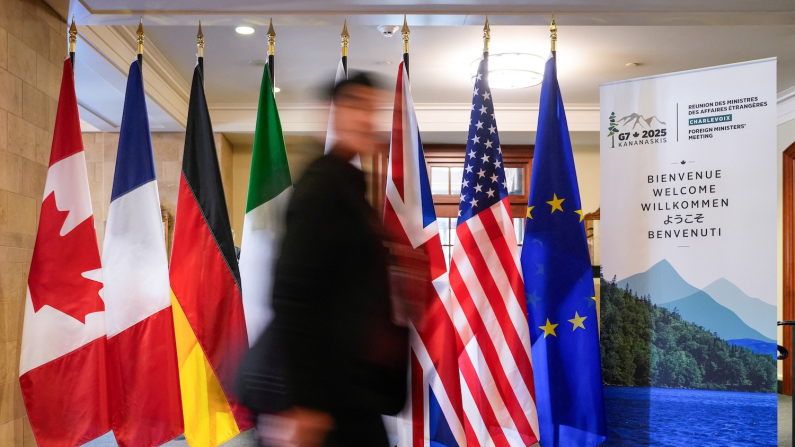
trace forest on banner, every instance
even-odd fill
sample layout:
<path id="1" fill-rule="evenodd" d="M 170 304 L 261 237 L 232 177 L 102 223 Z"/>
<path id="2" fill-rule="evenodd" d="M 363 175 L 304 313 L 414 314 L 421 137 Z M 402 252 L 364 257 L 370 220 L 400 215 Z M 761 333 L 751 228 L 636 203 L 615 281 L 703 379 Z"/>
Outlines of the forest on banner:
<path id="1" fill-rule="evenodd" d="M 776 361 L 772 355 L 754 353 L 751 349 L 732 345 L 701 326 L 683 320 L 675 308 L 671 310 L 655 305 L 645 296 L 638 297 L 627 285 L 623 290 L 616 283 L 615 278 L 609 282 L 601 278 L 601 345 L 603 380 L 606 385 L 745 391 L 772 393 L 776 391 Z"/>

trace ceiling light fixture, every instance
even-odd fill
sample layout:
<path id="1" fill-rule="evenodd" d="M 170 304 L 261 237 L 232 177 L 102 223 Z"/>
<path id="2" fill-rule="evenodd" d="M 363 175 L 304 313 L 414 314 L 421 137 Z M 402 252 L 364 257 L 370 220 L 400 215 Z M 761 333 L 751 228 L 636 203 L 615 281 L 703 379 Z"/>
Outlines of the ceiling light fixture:
<path id="1" fill-rule="evenodd" d="M 247 26 L 238 26 L 235 30 L 238 34 L 249 35 L 254 33 L 255 32 L 254 28 Z"/>
<path id="2" fill-rule="evenodd" d="M 275 87 L 274 89 L 274 93 L 278 93 L 282 90 L 278 87 Z"/>
<path id="3" fill-rule="evenodd" d="M 489 84 L 491 88 L 500 89 L 517 89 L 526 88 L 538 85 L 542 83 L 545 63 L 546 59 L 538 55 L 526 53 L 497 53 L 489 56 Z M 474 84 L 479 64 L 482 59 L 480 58 L 472 62 L 471 67 L 471 79 Z"/>

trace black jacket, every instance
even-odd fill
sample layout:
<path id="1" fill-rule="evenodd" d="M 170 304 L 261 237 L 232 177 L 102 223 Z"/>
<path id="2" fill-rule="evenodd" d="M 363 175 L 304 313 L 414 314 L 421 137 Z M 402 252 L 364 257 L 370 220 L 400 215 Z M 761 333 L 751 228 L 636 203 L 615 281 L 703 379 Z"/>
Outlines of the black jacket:
<path id="1" fill-rule="evenodd" d="M 384 244 L 387 237 L 380 218 L 365 199 L 366 183 L 362 172 L 333 152 L 313 162 L 295 187 L 286 215 L 286 231 L 276 266 L 273 296 L 274 327 L 284 360 L 284 375 L 293 405 L 327 412 L 333 416 L 337 427 L 328 445 L 359 445 L 371 447 L 386 444 L 386 435 L 379 414 L 397 414 L 405 403 L 407 384 L 408 337 L 406 329 L 392 323 L 388 268 L 389 256 Z"/>

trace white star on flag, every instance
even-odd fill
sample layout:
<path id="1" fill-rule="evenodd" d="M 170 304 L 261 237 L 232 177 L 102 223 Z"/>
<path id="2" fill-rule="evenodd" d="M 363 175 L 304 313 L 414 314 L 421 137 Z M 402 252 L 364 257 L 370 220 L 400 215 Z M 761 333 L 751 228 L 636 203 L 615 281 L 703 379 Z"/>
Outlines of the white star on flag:
<path id="1" fill-rule="evenodd" d="M 469 154 L 468 154 L 470 158 L 475 158 L 476 154 L 477 153 L 473 150 L 471 150 Z M 471 172 L 470 170 L 469 172 Z"/>
<path id="2" fill-rule="evenodd" d="M 490 131 L 490 135 L 491 134 L 495 133 L 496 129 L 496 128 L 493 124 L 487 129 Z"/>
<path id="3" fill-rule="evenodd" d="M 498 182 L 498 177 L 495 172 L 495 174 L 494 174 L 490 177 L 493 182 Z"/>
<path id="4" fill-rule="evenodd" d="M 468 187 L 468 180 L 464 180 L 462 183 L 462 187 Z"/>
<path id="5" fill-rule="evenodd" d="M 466 168 L 465 168 L 468 173 L 472 173 L 473 166 L 469 165 L 467 165 Z"/>
<path id="6" fill-rule="evenodd" d="M 477 202 L 479 202 L 473 198 L 469 203 L 471 204 L 473 208 L 477 206 Z"/>
<path id="7" fill-rule="evenodd" d="M 478 88 L 475 88 L 473 94 L 473 96 L 476 96 L 478 93 Z"/>
<path id="8" fill-rule="evenodd" d="M 500 168 L 501 166 L 501 162 L 498 160 L 493 163 L 495 166 L 495 168 Z"/>
<path id="9" fill-rule="evenodd" d="M 466 197 L 464 196 L 466 195 L 461 194 L 460 197 L 460 202 L 464 202 Z"/>
<path id="10" fill-rule="evenodd" d="M 484 154 L 484 155 L 481 159 L 484 163 L 488 162 L 490 157 L 489 156 Z"/>
<path id="11" fill-rule="evenodd" d="M 480 143 L 479 138 L 476 134 L 471 140 L 475 144 Z"/>
<path id="12" fill-rule="evenodd" d="M 487 140 L 487 142 L 485 144 L 486 148 L 492 148 L 493 142 L 491 140 Z"/>
<path id="13" fill-rule="evenodd" d="M 485 175 L 485 171 L 482 169 L 477 173 L 480 178 L 484 177 Z"/>
<path id="14" fill-rule="evenodd" d="M 490 93 L 488 92 L 483 92 L 485 93 L 481 96 L 483 96 L 484 100 L 489 99 L 490 99 Z"/>
<path id="15" fill-rule="evenodd" d="M 474 188 L 476 192 L 482 192 L 482 185 L 478 184 L 476 184 L 475 188 Z"/>
<path id="16" fill-rule="evenodd" d="M 482 127 L 484 123 L 482 121 L 478 121 L 478 123 L 476 125 L 477 129 L 482 129 Z"/>
<path id="17" fill-rule="evenodd" d="M 495 191 L 494 190 L 490 188 L 486 193 L 487 193 L 490 198 L 494 196 Z"/>
<path id="18" fill-rule="evenodd" d="M 487 113 L 487 109 L 486 106 L 483 106 L 478 110 L 482 113 L 480 114 L 485 114 Z"/>

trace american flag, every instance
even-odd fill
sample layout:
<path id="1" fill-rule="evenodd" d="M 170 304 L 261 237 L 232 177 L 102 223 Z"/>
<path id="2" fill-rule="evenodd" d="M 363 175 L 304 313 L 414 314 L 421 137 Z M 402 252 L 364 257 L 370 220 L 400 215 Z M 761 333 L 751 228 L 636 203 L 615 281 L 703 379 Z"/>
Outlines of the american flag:
<path id="1" fill-rule="evenodd" d="M 451 290 L 452 316 L 463 351 L 458 357 L 467 445 L 528 446 L 538 441 L 538 426 L 524 289 L 510 209 L 506 179 L 491 92 L 488 83 L 488 53 L 484 53 L 475 79 L 463 178 L 461 184 L 460 203 L 449 275 Z"/>

